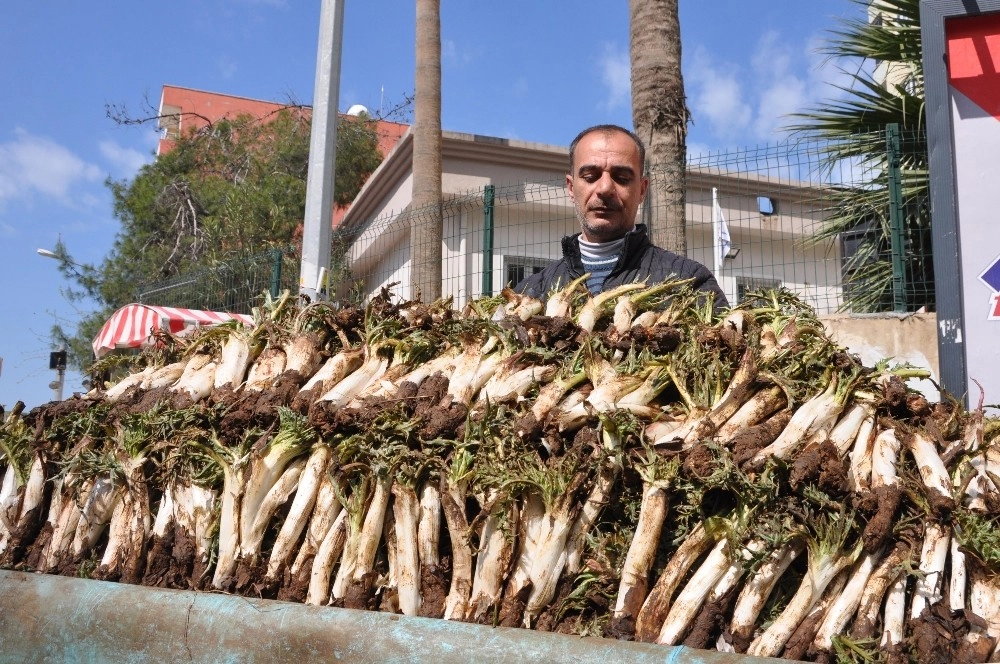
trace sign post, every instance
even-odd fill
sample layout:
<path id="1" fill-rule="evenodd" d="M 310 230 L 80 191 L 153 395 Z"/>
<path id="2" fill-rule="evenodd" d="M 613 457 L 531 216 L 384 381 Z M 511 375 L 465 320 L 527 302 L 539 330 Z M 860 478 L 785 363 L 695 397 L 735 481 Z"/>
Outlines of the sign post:
<path id="1" fill-rule="evenodd" d="M 941 386 L 968 406 L 978 405 L 982 389 L 986 404 L 1000 404 L 1000 235 L 998 228 L 1000 156 L 1000 0 L 921 0 L 920 8 L 930 175 L 930 192 Z"/>

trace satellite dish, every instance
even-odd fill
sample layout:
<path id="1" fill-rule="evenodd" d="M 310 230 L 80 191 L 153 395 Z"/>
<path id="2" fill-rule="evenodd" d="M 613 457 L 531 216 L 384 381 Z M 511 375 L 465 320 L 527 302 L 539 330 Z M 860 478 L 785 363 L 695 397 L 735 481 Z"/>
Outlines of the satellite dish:
<path id="1" fill-rule="evenodd" d="M 352 116 L 369 115 L 369 111 L 364 105 L 358 104 L 354 104 L 347 110 L 347 115 Z"/>

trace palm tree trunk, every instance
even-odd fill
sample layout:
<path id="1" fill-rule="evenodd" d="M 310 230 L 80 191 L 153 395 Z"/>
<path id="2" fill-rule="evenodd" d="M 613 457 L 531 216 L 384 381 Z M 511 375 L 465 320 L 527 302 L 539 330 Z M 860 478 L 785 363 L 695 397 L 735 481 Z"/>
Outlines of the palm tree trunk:
<path id="1" fill-rule="evenodd" d="M 412 166 L 413 178 L 410 229 L 411 297 L 420 296 L 426 303 L 441 296 L 442 224 L 441 195 L 441 73 L 440 0 L 416 0 L 416 60 Z"/>
<path id="2" fill-rule="evenodd" d="M 681 69 L 681 49 L 678 0 L 629 0 L 630 18 L 630 49 L 632 106 L 634 130 L 646 144 L 646 157 L 650 180 L 644 215 L 654 244 L 681 254 L 686 254 L 685 211 L 686 134 L 689 118 Z"/>

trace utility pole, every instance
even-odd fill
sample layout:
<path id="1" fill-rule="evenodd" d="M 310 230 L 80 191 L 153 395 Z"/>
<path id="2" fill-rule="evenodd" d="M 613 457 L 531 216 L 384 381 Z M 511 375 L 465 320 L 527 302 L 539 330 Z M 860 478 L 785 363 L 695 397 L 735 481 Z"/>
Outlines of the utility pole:
<path id="1" fill-rule="evenodd" d="M 322 0 L 314 96 L 312 108 L 311 133 L 299 292 L 314 301 L 324 298 L 329 267 L 336 156 L 336 144 L 343 29 L 344 0 Z"/>

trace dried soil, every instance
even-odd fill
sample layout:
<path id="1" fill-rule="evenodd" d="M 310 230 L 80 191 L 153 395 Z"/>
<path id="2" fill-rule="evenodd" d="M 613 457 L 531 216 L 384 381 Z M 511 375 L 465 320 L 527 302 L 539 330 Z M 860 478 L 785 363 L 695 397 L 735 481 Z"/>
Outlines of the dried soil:
<path id="1" fill-rule="evenodd" d="M 914 660 L 926 664 L 968 664 L 985 661 L 984 659 L 972 659 L 979 653 L 971 652 L 972 648 L 968 646 L 964 648 L 959 647 L 970 630 L 970 624 L 962 611 L 951 612 L 947 602 L 942 601 L 925 608 L 919 617 L 910 621 L 907 642 Z"/>
<path id="2" fill-rule="evenodd" d="M 449 591 L 449 580 L 445 570 L 440 567 L 433 567 L 421 566 L 421 578 L 420 585 L 421 605 L 418 615 L 422 617 L 437 618 L 442 618 L 444 614 L 445 601 Z"/>
<path id="3" fill-rule="evenodd" d="M 737 597 L 737 587 L 734 587 L 723 596 L 713 601 L 705 603 L 694 620 L 690 630 L 682 643 L 684 647 L 703 649 L 724 629 L 729 615 Z"/>
<path id="4" fill-rule="evenodd" d="M 793 463 L 789 481 L 792 489 L 798 491 L 803 484 L 810 483 L 815 485 L 831 497 L 842 497 L 849 492 L 848 471 L 845 461 L 841 458 L 835 445 L 827 440 L 820 444 L 810 444 L 798 455 Z"/>
<path id="5" fill-rule="evenodd" d="M 876 487 L 862 498 L 858 505 L 862 510 L 871 512 L 872 503 L 874 503 L 874 513 L 867 523 L 862 535 L 863 547 L 866 553 L 873 553 L 879 550 L 891 534 L 896 515 L 899 508 L 902 496 L 902 490 L 896 485 Z"/>
<path id="6" fill-rule="evenodd" d="M 377 610 L 379 603 L 377 600 L 374 587 L 374 583 L 377 577 L 377 573 L 373 571 L 363 575 L 362 580 L 353 580 L 348 583 L 345 589 L 343 601 L 343 607 L 348 608 L 364 610 Z"/>
<path id="7" fill-rule="evenodd" d="M 736 462 L 740 467 L 744 468 L 760 450 L 773 442 L 789 422 L 792 414 L 791 410 L 785 409 L 775 414 L 763 422 L 747 429 L 733 437 L 726 445 L 732 450 Z"/>
<path id="8" fill-rule="evenodd" d="M 714 453 L 707 445 L 699 443 L 690 449 L 683 462 L 682 468 L 685 474 L 691 478 L 703 479 L 710 476 L 715 470 L 718 464 Z"/>

